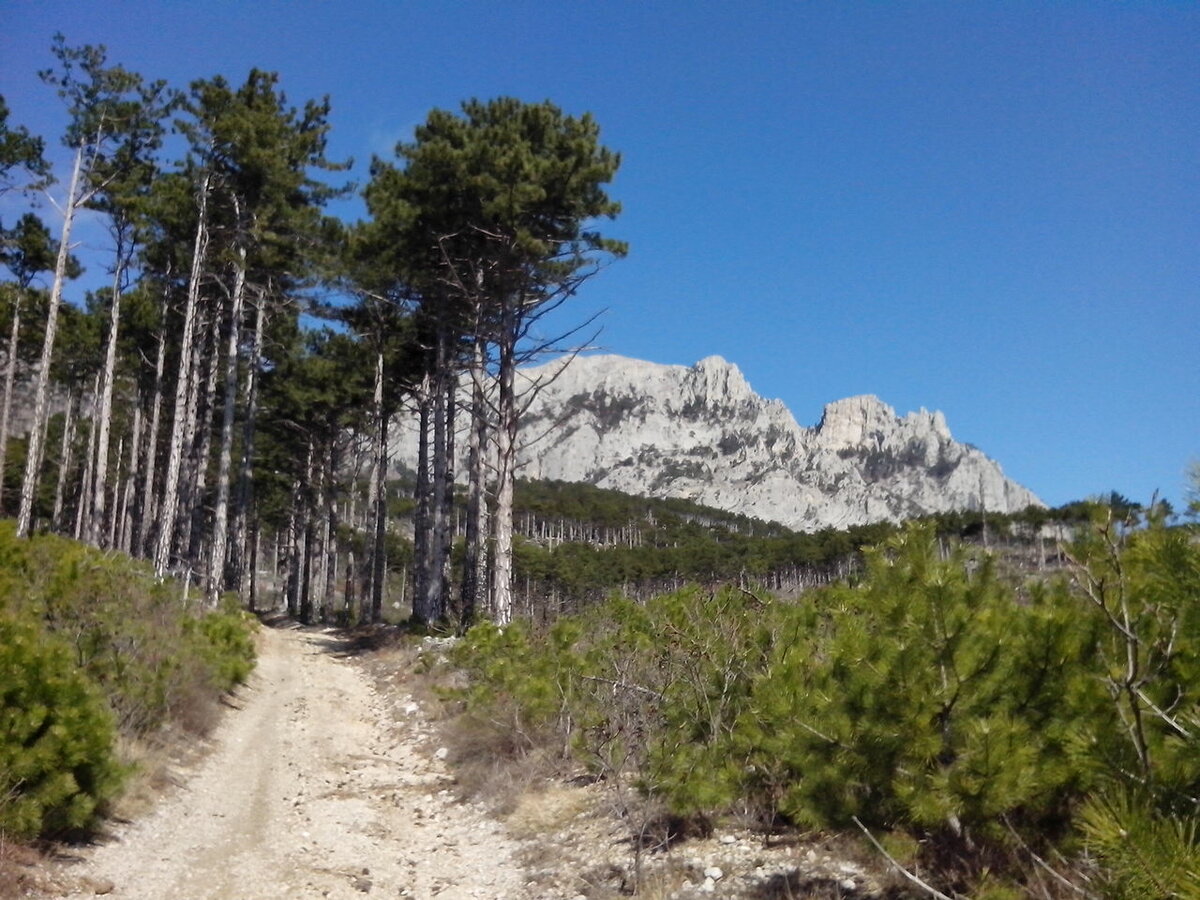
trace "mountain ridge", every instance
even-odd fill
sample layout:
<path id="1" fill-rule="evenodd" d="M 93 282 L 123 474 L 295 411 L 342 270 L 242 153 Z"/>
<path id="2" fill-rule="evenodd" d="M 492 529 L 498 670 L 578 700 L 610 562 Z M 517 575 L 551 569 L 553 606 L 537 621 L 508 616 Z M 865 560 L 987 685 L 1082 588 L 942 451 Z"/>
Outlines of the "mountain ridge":
<path id="1" fill-rule="evenodd" d="M 520 381 L 527 387 L 541 386 L 521 421 L 520 477 L 579 482 L 651 497 L 678 497 L 803 530 L 891 521 L 939 512 L 976 509 L 1007 513 L 1043 503 L 1031 492 L 1005 476 L 1000 466 L 975 447 L 954 440 L 942 412 L 922 410 L 901 416 L 875 395 L 860 395 L 826 403 L 817 426 L 803 427 L 782 401 L 758 396 L 737 366 L 718 356 L 708 356 L 692 366 L 665 365 L 613 355 L 594 355 L 522 369 Z M 415 425 L 403 421 L 393 447 L 399 462 L 416 467 Z"/>

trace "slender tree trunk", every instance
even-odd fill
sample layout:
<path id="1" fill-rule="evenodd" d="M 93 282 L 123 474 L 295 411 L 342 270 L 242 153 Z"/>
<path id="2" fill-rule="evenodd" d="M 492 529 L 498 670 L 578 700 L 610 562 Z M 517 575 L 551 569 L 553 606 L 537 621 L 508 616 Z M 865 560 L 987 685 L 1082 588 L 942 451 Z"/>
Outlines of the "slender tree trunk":
<path id="1" fill-rule="evenodd" d="M 134 523 L 137 518 L 134 507 L 136 502 L 136 485 L 139 465 L 141 460 L 141 444 L 145 422 L 143 416 L 142 403 L 139 397 L 139 402 L 135 405 L 130 450 L 128 461 L 128 471 L 123 488 L 120 513 L 120 527 L 117 545 L 123 552 L 132 553 Z"/>
<path id="2" fill-rule="evenodd" d="M 333 611 L 334 587 L 336 583 L 337 561 L 336 530 L 338 525 L 336 490 L 336 475 L 338 462 L 337 438 L 336 434 L 331 441 L 327 455 L 327 464 L 324 476 L 322 543 L 323 556 L 320 581 L 322 619 L 327 622 L 331 621 Z"/>
<path id="3" fill-rule="evenodd" d="M 486 513 L 485 490 L 487 479 L 487 436 L 488 416 L 484 386 L 484 344 L 482 338 L 476 338 L 471 368 L 472 392 L 468 454 L 468 490 L 465 529 L 465 552 L 460 604 L 460 626 L 464 628 L 472 624 L 477 613 L 480 591 L 486 586 L 487 558 L 485 542 L 486 534 Z"/>
<path id="4" fill-rule="evenodd" d="M 494 514 L 491 521 L 492 545 L 492 578 L 489 610 L 493 623 L 506 626 L 512 619 L 512 529 L 518 416 L 515 392 L 515 365 L 516 323 L 515 298 L 511 298 L 504 305 L 500 330 L 496 433 L 497 455 L 497 473 Z"/>
<path id="5" fill-rule="evenodd" d="M 167 301 L 167 292 L 164 288 L 162 317 L 163 324 L 158 337 L 155 372 L 154 390 L 151 408 L 151 416 L 145 451 L 145 476 L 142 490 L 141 511 L 133 541 L 134 553 L 148 558 L 154 556 L 150 541 L 158 505 L 155 489 L 158 461 L 158 449 L 161 411 L 163 395 L 163 379 L 165 368 Z"/>
<path id="6" fill-rule="evenodd" d="M 254 612 L 258 611 L 258 590 L 257 586 L 258 576 L 258 565 L 260 546 L 260 534 L 258 524 L 256 520 L 251 529 L 252 536 L 250 545 L 247 596 L 247 607 L 249 611 Z"/>
<path id="7" fill-rule="evenodd" d="M 290 618 L 299 618 L 301 540 L 301 521 L 302 485 L 298 479 L 293 486 L 293 497 L 288 526 L 288 567 L 286 581 L 287 612 Z"/>
<path id="8" fill-rule="evenodd" d="M 433 419 L 431 377 L 427 374 L 423 379 L 419 388 L 417 398 L 419 414 L 418 458 L 415 491 L 414 532 L 414 588 L 412 608 L 414 619 L 425 620 L 425 605 L 431 577 L 430 504 L 431 497 L 430 448 L 430 430 Z"/>
<path id="9" fill-rule="evenodd" d="M 207 533 L 208 510 L 206 506 L 206 496 L 213 435 L 213 414 L 219 370 L 218 362 L 219 348 L 219 310 L 212 310 L 207 339 L 203 346 L 197 346 L 193 369 L 197 376 L 197 391 L 199 386 L 199 372 L 204 370 L 204 393 L 193 406 L 196 411 L 190 422 L 189 442 L 194 448 L 187 471 L 187 488 L 183 509 L 190 509 L 190 515 L 183 519 L 182 547 L 192 568 L 202 577 L 203 546 Z"/>
<path id="10" fill-rule="evenodd" d="M 441 453 L 444 462 L 439 473 L 441 487 L 439 499 L 442 509 L 436 537 L 439 541 L 438 576 L 440 591 L 437 597 L 436 621 L 442 622 L 447 618 L 452 579 L 450 570 L 454 533 L 453 522 L 455 463 L 455 427 L 457 403 L 456 391 L 458 379 L 450 364 L 448 347 L 443 377 L 445 381 L 444 438 Z"/>
<path id="11" fill-rule="evenodd" d="M 254 602 L 247 592 L 254 594 L 255 563 L 246 564 L 253 555 L 251 542 L 257 541 L 258 530 L 257 521 L 250 527 L 254 495 L 253 468 L 258 402 L 258 375 L 261 364 L 264 333 L 265 299 L 259 296 L 255 311 L 255 328 L 250 360 L 244 385 L 243 405 L 244 409 L 243 436 L 239 466 L 239 475 L 230 569 L 234 584 L 243 603 L 248 604 Z"/>
<path id="12" fill-rule="evenodd" d="M 9 439 L 11 404 L 14 385 L 19 339 L 20 313 L 24 290 L 19 288 L 16 293 L 5 369 L 2 408 L 0 412 L 0 510 L 3 510 L 3 494 L 6 469 L 7 448 Z"/>
<path id="13" fill-rule="evenodd" d="M 120 318 L 121 298 L 125 269 L 123 241 L 118 237 L 115 268 L 113 278 L 109 325 L 97 407 L 93 412 L 93 420 L 97 429 L 97 452 L 95 465 L 92 508 L 88 526 L 86 540 L 90 545 L 100 547 L 105 518 L 109 448 L 112 412 L 112 399 L 114 387 Z"/>
<path id="14" fill-rule="evenodd" d="M 94 380 L 91 394 L 92 398 L 92 415 L 89 425 L 89 433 L 87 454 L 85 460 L 85 466 L 79 489 L 79 496 L 73 535 L 76 540 L 81 540 L 85 526 L 89 519 L 92 494 L 90 489 L 94 470 L 93 466 L 95 457 L 97 433 L 95 415 L 100 375 L 98 372 Z"/>
<path id="15" fill-rule="evenodd" d="M 125 437 L 122 435 L 119 439 L 115 456 L 116 460 L 116 469 L 113 476 L 112 499 L 112 515 L 107 518 L 107 529 L 103 537 L 104 547 L 111 548 L 116 546 L 118 523 L 123 514 L 123 509 L 119 508 L 119 501 L 121 494 L 122 469 Z"/>
<path id="16" fill-rule="evenodd" d="M 445 620 L 450 537 L 450 508 L 453 498 L 453 381 L 448 352 L 449 336 L 443 325 L 439 330 L 436 349 L 435 370 L 431 383 L 433 395 L 431 406 L 433 441 L 427 488 L 428 501 L 427 574 L 424 581 L 424 595 L 413 603 L 419 603 L 419 611 L 414 608 L 414 617 L 428 624 Z"/>
<path id="17" fill-rule="evenodd" d="M 388 452 L 388 429 L 389 419 L 384 406 L 383 392 L 384 376 L 384 354 L 380 350 L 376 363 L 375 405 L 377 432 L 373 481 L 373 542 L 371 584 L 370 619 L 371 623 L 381 623 L 383 599 L 386 574 L 386 487 Z"/>
<path id="18" fill-rule="evenodd" d="M 66 204 L 54 277 L 48 309 L 45 335 L 35 385 L 33 418 L 29 434 L 27 457 L 22 485 L 17 527 L 17 536 L 29 536 L 33 529 L 33 507 L 41 468 L 43 452 L 43 429 L 47 416 L 50 367 L 57 330 L 58 316 L 70 247 L 70 237 L 76 210 L 80 202 L 79 185 L 83 162 L 83 146 L 77 146 Z"/>
<path id="19" fill-rule="evenodd" d="M 174 413 L 160 517 L 159 533 L 154 559 L 156 573 L 162 576 L 171 563 L 171 552 L 178 509 L 179 478 L 184 446 L 185 420 L 188 415 L 188 389 L 191 378 L 190 366 L 191 358 L 190 348 L 194 338 L 201 275 L 208 242 L 207 225 L 207 204 L 209 189 L 209 176 L 205 175 L 200 185 L 198 217 L 182 332 L 179 370 L 174 399 Z"/>
<path id="20" fill-rule="evenodd" d="M 239 247 L 231 303 L 230 321 L 226 347 L 224 382 L 224 399 L 217 479 L 217 489 L 206 588 L 209 607 L 216 607 L 220 591 L 224 589 L 227 556 L 228 514 L 234 421 L 237 391 L 238 352 L 245 280 L 246 251 L 244 247 Z"/>
<path id="21" fill-rule="evenodd" d="M 76 424 L 75 408 L 77 403 L 73 390 L 68 389 L 60 456 L 51 524 L 51 530 L 57 533 L 61 530 L 66 484 L 71 461 Z"/>
<path id="22" fill-rule="evenodd" d="M 308 626 L 314 623 L 311 568 L 314 540 L 312 515 L 313 504 L 307 489 L 301 509 L 302 521 L 301 525 L 302 549 L 300 572 L 300 621 Z M 315 449 L 310 438 L 307 450 L 305 484 L 312 485 L 315 474 Z"/>

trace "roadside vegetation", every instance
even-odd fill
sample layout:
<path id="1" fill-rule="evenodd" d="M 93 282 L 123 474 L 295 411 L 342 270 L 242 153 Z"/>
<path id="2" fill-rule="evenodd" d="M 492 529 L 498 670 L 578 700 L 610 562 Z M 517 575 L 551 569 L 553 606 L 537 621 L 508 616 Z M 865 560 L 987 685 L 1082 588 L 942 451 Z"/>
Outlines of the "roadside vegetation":
<path id="1" fill-rule="evenodd" d="M 1069 566 L 1059 575 L 1017 579 L 980 547 L 940 541 L 933 523 L 909 525 L 867 552 L 860 576 L 783 601 L 757 589 L 689 587 L 639 603 L 617 596 L 541 629 L 526 623 L 473 629 L 455 651 L 455 662 L 469 674 L 459 728 L 480 751 L 581 770 L 607 787 L 627 817 L 639 850 L 651 851 L 676 833 L 703 832 L 730 816 L 772 829 L 870 836 L 913 876 L 948 896 L 1100 896 L 1126 898 L 1200 897 L 1199 797 L 1200 793 L 1200 547 L 1194 527 L 1169 527 L 1152 515 L 1138 525 L 1097 504 L 1092 525 L 1064 550 Z"/>
<path id="2" fill-rule="evenodd" d="M 67 836 L 92 826 L 136 771 L 137 748 L 155 744 L 168 730 L 192 740 L 212 727 L 220 695 L 245 679 L 254 665 L 253 620 L 228 604 L 214 611 L 184 599 L 181 583 L 155 578 L 148 565 L 48 534 L 20 540 L 11 521 L 0 522 L 0 842 Z"/>

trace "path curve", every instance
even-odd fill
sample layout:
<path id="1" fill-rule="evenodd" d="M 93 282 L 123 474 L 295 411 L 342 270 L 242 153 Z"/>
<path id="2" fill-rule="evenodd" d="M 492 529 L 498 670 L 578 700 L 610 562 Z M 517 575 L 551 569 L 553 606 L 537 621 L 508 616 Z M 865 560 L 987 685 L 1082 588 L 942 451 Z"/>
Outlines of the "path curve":
<path id="1" fill-rule="evenodd" d="M 79 866 L 80 882 L 129 900 L 262 900 L 286 897 L 388 897 L 515 900 L 523 895 L 524 878 L 517 860 L 518 847 L 479 809 L 458 804 L 442 786 L 449 776 L 420 739 L 429 729 L 416 704 L 406 704 L 407 718 L 397 721 L 362 669 L 337 656 L 342 643 L 336 633 L 264 628 L 257 669 L 237 699 L 242 708 L 228 714 L 213 736 L 215 750 L 148 817 L 118 829 L 114 840 L 95 848 Z"/>

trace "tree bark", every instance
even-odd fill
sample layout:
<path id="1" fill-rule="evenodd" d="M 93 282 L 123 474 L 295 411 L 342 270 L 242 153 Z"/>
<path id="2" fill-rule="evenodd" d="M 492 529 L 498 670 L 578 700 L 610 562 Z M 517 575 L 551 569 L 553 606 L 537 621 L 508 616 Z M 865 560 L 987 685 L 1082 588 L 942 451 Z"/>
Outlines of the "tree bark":
<path id="1" fill-rule="evenodd" d="M 217 387 L 220 319 L 219 309 L 211 312 L 206 342 L 196 347 L 196 358 L 192 366 L 197 379 L 194 387 L 197 392 L 192 404 L 193 412 L 189 419 L 187 443 L 194 448 L 189 460 L 183 508 L 191 512 L 182 522 L 181 545 L 190 566 L 202 578 L 203 541 L 206 535 L 207 510 L 205 504 L 213 431 L 212 418 Z M 198 395 L 200 370 L 204 370 L 204 393 L 202 399 Z"/>
<path id="2" fill-rule="evenodd" d="M 121 503 L 119 537 L 116 545 L 124 552 L 132 554 L 134 523 L 137 517 L 134 510 L 136 499 L 136 485 L 139 465 L 141 460 L 141 444 L 145 423 L 143 416 L 142 404 L 140 400 L 135 406 L 127 473 L 124 484 Z"/>
<path id="3" fill-rule="evenodd" d="M 468 487 L 465 530 L 465 551 L 459 615 L 460 627 L 465 628 L 472 624 L 476 616 L 481 592 L 486 586 L 487 569 L 486 536 L 487 431 L 488 421 L 484 383 L 484 344 L 482 338 L 475 338 L 471 368 L 472 392 L 468 454 Z"/>
<path id="4" fill-rule="evenodd" d="M 374 472 L 372 481 L 373 489 L 373 550 L 371 560 L 371 584 L 370 621 L 377 624 L 382 621 L 383 594 L 386 575 L 386 486 L 388 451 L 388 417 L 385 409 L 383 392 L 385 369 L 384 353 L 380 350 L 376 362 L 376 378 L 374 399 L 377 429 Z"/>
<path id="5" fill-rule="evenodd" d="M 314 624 L 313 611 L 313 601 L 311 587 L 311 567 L 314 540 L 312 516 L 312 501 L 307 487 L 302 490 L 302 500 L 300 510 L 302 518 L 300 532 L 302 536 L 301 540 L 299 618 L 302 623 L 308 625 Z M 308 442 L 305 475 L 305 485 L 312 485 L 315 473 L 315 453 L 311 438 Z"/>
<path id="6" fill-rule="evenodd" d="M 429 482 L 427 487 L 429 508 L 427 548 L 428 572 L 424 582 L 424 595 L 421 599 L 419 612 L 414 608 L 414 616 L 427 624 L 445 620 L 450 542 L 450 516 L 453 499 L 453 459 L 454 379 L 449 357 L 449 333 L 445 326 L 440 326 L 435 356 L 435 371 L 432 381 L 432 428 L 433 436 Z"/>
<path id="7" fill-rule="evenodd" d="M 20 312 L 24 291 L 18 287 L 15 297 L 12 322 L 5 369 L 2 409 L 0 413 L 0 511 L 3 507 L 3 496 L 6 467 L 7 449 L 9 437 L 12 395 L 14 387 L 19 338 Z"/>
<path id="8" fill-rule="evenodd" d="M 178 508 L 179 479 L 184 446 L 185 420 L 188 416 L 189 383 L 191 379 L 191 346 L 194 340 L 200 283 L 208 241 L 207 226 L 207 205 L 209 190 L 209 177 L 207 173 L 202 179 L 198 198 L 199 208 L 185 310 L 178 375 L 174 401 L 174 413 L 161 508 L 159 531 L 154 560 L 156 573 L 161 576 L 166 572 L 171 562 L 171 554 Z"/>
<path id="9" fill-rule="evenodd" d="M 412 614 L 415 619 L 424 620 L 426 600 L 431 577 L 430 498 L 430 430 L 433 419 L 433 393 L 431 377 L 427 374 L 422 380 L 417 392 L 418 414 L 418 460 L 415 491 L 414 532 L 414 561 L 413 565 L 414 583 Z"/>
<path id="10" fill-rule="evenodd" d="M 151 416 L 145 451 L 145 476 L 142 489 L 141 512 L 133 542 L 135 554 L 145 557 L 153 557 L 153 550 L 150 544 L 150 537 L 153 533 L 153 524 L 158 506 L 155 486 L 158 463 L 158 448 L 165 365 L 167 304 L 168 289 L 164 288 L 162 315 L 162 325 L 159 332 L 156 357 L 154 390 L 151 408 Z"/>
<path id="11" fill-rule="evenodd" d="M 250 542 L 257 540 L 257 519 L 251 528 L 250 521 L 253 512 L 253 465 L 258 405 L 258 375 L 261 364 L 264 333 L 265 299 L 260 295 L 255 310 L 255 326 L 251 355 L 245 379 L 243 400 L 244 414 L 242 447 L 239 462 L 239 475 L 230 570 L 234 588 L 238 591 L 241 602 L 252 609 L 256 562 L 250 559 L 256 555 Z"/>
<path id="12" fill-rule="evenodd" d="M 22 485 L 17 527 L 17 536 L 29 536 L 33 529 L 33 506 L 40 474 L 43 452 L 43 429 L 47 416 L 50 367 L 56 335 L 59 309 L 69 256 L 71 233 L 76 209 L 80 202 L 79 185 L 83 162 L 83 146 L 76 146 L 75 156 L 65 209 L 59 247 L 47 316 L 45 335 L 35 384 L 33 421 L 30 429 L 25 470 Z"/>
<path id="13" fill-rule="evenodd" d="M 58 533 L 61 529 L 66 483 L 71 462 L 76 423 L 75 407 L 77 402 L 73 390 L 69 389 L 64 417 L 64 423 L 60 454 L 59 470 L 57 475 L 55 496 L 51 522 L 51 529 Z"/>
<path id="14" fill-rule="evenodd" d="M 108 335 L 106 339 L 105 360 L 102 371 L 97 408 L 93 412 L 93 421 L 97 430 L 97 442 L 93 489 L 92 509 L 89 517 L 86 540 L 92 546 L 101 547 L 105 523 L 109 448 L 112 412 L 112 399 L 114 387 L 119 330 L 121 299 L 125 267 L 123 241 L 118 237 L 115 267 L 113 278 Z"/>
<path id="15" fill-rule="evenodd" d="M 515 306 L 517 297 L 505 301 L 501 314 L 498 347 L 499 355 L 496 433 L 497 465 L 494 513 L 491 522 L 492 544 L 492 579 L 488 613 L 494 623 L 502 626 L 511 622 L 513 613 L 512 594 L 512 527 L 518 416 L 515 392 L 516 346 L 518 318 Z"/>
<path id="16" fill-rule="evenodd" d="M 217 606 L 220 592 L 224 589 L 227 557 L 228 515 L 234 420 L 237 392 L 238 353 L 245 281 L 246 252 L 244 247 L 238 247 L 235 278 L 230 304 L 230 319 L 226 347 L 224 382 L 224 398 L 217 480 L 217 488 L 206 587 L 206 598 L 211 609 Z"/>
<path id="17" fill-rule="evenodd" d="M 97 434 L 95 416 L 100 374 L 98 372 L 93 381 L 92 393 L 92 417 L 89 423 L 89 432 L 87 454 L 85 458 L 85 467 L 80 483 L 78 500 L 73 535 L 76 540 L 81 540 L 85 526 L 89 519 L 92 496 L 90 488 L 93 476 Z"/>

